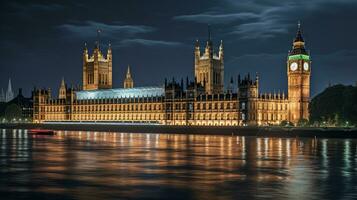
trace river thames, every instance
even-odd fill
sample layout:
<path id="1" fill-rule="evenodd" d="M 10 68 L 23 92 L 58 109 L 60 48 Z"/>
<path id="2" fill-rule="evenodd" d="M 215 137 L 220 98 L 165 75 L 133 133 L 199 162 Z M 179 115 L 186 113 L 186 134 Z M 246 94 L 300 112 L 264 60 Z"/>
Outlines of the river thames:
<path id="1" fill-rule="evenodd" d="M 4 130 L 0 131 L 0 185 L 1 199 L 192 199 L 333 199 L 357 199 L 357 139 L 277 138 L 207 135 L 161 134 L 63 131 L 57 131 L 55 136 L 29 136 L 26 130 Z"/>

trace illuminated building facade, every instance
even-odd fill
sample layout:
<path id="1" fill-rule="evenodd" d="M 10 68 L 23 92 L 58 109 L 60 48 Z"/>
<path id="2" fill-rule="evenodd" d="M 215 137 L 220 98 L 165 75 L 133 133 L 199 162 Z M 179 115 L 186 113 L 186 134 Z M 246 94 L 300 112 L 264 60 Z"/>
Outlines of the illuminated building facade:
<path id="1" fill-rule="evenodd" d="M 93 52 L 92 56 L 89 56 L 88 50 L 86 44 L 83 54 L 83 90 L 111 89 L 112 87 L 112 52 L 110 43 L 108 48 L 106 58 L 102 53 L 100 49 L 99 42 L 97 41 L 95 46 Z"/>
<path id="2" fill-rule="evenodd" d="M 259 93 L 259 76 L 251 77 L 249 73 L 245 77 L 238 76 L 236 88 L 232 78 L 227 90 L 223 90 L 223 76 L 224 72 L 223 61 L 223 43 L 220 44 L 218 54 L 214 54 L 213 45 L 209 35 L 204 54 L 202 56 L 197 41 L 194 52 L 195 58 L 195 80 L 189 81 L 187 77 L 184 85 L 184 80 L 178 81 L 173 80 L 165 82 L 163 86 L 151 87 L 134 87 L 129 67 L 124 82 L 124 88 L 112 89 L 111 64 L 112 60 L 110 46 L 106 59 L 101 55 L 98 42 L 94 50 L 93 56 L 88 59 L 88 49 L 84 49 L 83 82 L 83 90 L 66 87 L 64 81 L 62 81 L 58 99 L 51 98 L 51 91 L 44 89 L 34 90 L 34 122 L 67 121 L 87 122 L 152 123 L 170 125 L 227 126 L 279 124 L 283 121 L 289 121 L 296 124 L 301 120 L 309 118 L 308 110 L 310 87 L 310 67 L 311 63 L 309 55 L 305 49 L 305 45 L 299 24 L 297 35 L 294 41 L 292 50 L 289 52 L 287 64 L 288 88 L 288 95 L 281 93 Z"/>
<path id="3" fill-rule="evenodd" d="M 218 54 L 215 53 L 213 43 L 211 39 L 211 35 L 209 30 L 209 36 L 206 45 L 205 50 L 203 54 L 201 54 L 199 41 L 197 39 L 195 46 L 194 56 L 195 60 L 195 76 L 198 83 L 204 85 L 206 94 L 210 94 L 223 93 L 224 91 L 224 62 L 223 41 L 221 41 Z"/>

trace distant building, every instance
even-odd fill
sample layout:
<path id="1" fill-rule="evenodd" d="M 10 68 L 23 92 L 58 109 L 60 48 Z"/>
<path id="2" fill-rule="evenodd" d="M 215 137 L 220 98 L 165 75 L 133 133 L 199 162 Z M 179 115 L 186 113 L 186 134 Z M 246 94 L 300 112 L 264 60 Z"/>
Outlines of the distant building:
<path id="1" fill-rule="evenodd" d="M 0 98 L 0 102 L 7 102 L 11 101 L 14 97 L 14 93 L 12 88 L 11 79 L 10 80 L 9 78 L 8 85 L 7 89 L 6 94 L 3 89 L 1 89 Z"/>
<path id="2" fill-rule="evenodd" d="M 28 119 L 32 120 L 33 112 L 33 97 L 24 97 L 22 93 L 22 89 L 20 87 L 19 90 L 18 95 L 9 102 L 8 101 L 8 105 L 14 104 L 20 107 L 23 120 L 24 119 Z"/>
<path id="3" fill-rule="evenodd" d="M 94 48 L 93 56 L 89 59 L 87 47 L 84 51 L 83 63 L 83 90 L 76 90 L 72 88 L 66 88 L 63 80 L 60 90 L 60 98 L 56 99 L 51 97 L 51 90 L 34 90 L 33 113 L 34 122 L 59 121 L 125 122 L 146 123 L 156 123 L 170 125 L 231 126 L 279 124 L 284 121 L 289 121 L 296 124 L 301 120 L 305 120 L 309 118 L 308 108 L 310 95 L 311 60 L 308 52 L 305 48 L 305 42 L 302 36 L 302 31 L 299 23 L 298 30 L 292 48 L 287 57 L 288 95 L 283 92 L 259 94 L 259 76 L 252 77 L 248 74 L 242 77 L 238 74 L 236 88 L 232 78 L 229 86 L 224 91 L 224 71 L 223 42 L 220 43 L 218 54 L 214 53 L 213 44 L 210 34 L 206 43 L 205 52 L 201 55 L 199 44 L 197 40 L 194 49 L 195 64 L 194 62 L 195 78 L 192 82 L 186 79 L 186 85 L 181 78 L 181 82 L 165 80 L 164 86 L 152 87 L 134 87 L 129 67 L 124 82 L 124 88 L 112 89 L 112 59 L 110 46 L 106 59 L 100 52 L 98 42 Z"/>
<path id="4" fill-rule="evenodd" d="M 22 89 L 20 88 L 17 96 L 7 103 L 1 104 L 0 113 L 1 117 L 6 119 L 9 120 L 27 120 L 32 121 L 33 109 L 33 98 L 31 97 L 28 98 L 23 96 L 22 91 Z"/>

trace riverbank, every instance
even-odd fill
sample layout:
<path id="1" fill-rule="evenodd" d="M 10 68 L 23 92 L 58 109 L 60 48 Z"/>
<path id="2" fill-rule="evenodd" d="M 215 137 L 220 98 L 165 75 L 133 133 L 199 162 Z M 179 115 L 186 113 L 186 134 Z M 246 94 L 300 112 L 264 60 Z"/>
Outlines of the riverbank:
<path id="1" fill-rule="evenodd" d="M 0 124 L 0 129 L 46 129 L 57 130 L 80 131 L 114 132 L 144 133 L 155 133 L 178 134 L 196 134 L 219 135 L 251 136 L 264 137 L 307 137 L 330 138 L 357 138 L 357 128 L 315 128 L 281 127 L 240 127 L 232 126 L 228 127 L 206 126 L 178 126 L 156 125 L 137 124 L 133 125 L 129 124 L 115 124 L 111 123 L 101 124 L 102 123 L 94 124 L 84 124 L 76 123 L 78 124 L 71 123 L 67 124 L 63 123 L 59 124 L 35 124 L 28 123 L 24 124 Z"/>

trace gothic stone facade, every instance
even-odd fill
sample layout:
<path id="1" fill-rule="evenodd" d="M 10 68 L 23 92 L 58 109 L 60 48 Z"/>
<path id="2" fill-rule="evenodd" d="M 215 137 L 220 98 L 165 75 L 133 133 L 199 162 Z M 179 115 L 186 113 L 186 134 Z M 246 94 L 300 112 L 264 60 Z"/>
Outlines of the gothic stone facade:
<path id="1" fill-rule="evenodd" d="M 107 52 L 106 58 L 102 53 L 99 47 L 99 42 L 97 42 L 93 51 L 92 56 L 89 56 L 88 51 L 86 44 L 83 54 L 83 89 L 86 90 L 109 89 L 112 88 L 112 53 L 110 43 Z"/>
<path id="2" fill-rule="evenodd" d="M 202 56 L 197 41 L 195 47 L 195 79 L 178 82 L 174 80 L 168 81 L 161 87 L 133 87 L 128 86 L 120 89 L 107 89 L 112 87 L 111 60 L 111 49 L 109 48 L 107 58 L 101 55 L 99 47 L 96 46 L 92 57 L 88 59 L 88 49 L 84 49 L 83 80 L 83 90 L 70 88 L 61 83 L 60 98 L 56 99 L 51 97 L 51 91 L 44 89 L 34 90 L 34 122 L 63 121 L 130 123 L 154 123 L 170 125 L 226 126 L 259 125 L 279 124 L 285 120 L 296 124 L 300 120 L 309 118 L 308 110 L 310 87 L 311 62 L 309 54 L 305 47 L 305 43 L 299 26 L 292 50 L 288 53 L 287 64 L 288 94 L 280 93 L 259 93 L 259 78 L 257 74 L 254 78 L 249 74 L 243 77 L 238 76 L 236 85 L 232 80 L 227 90 L 223 90 L 223 46 L 222 41 L 217 55 L 215 55 L 210 37 L 207 42 L 204 54 Z"/>

